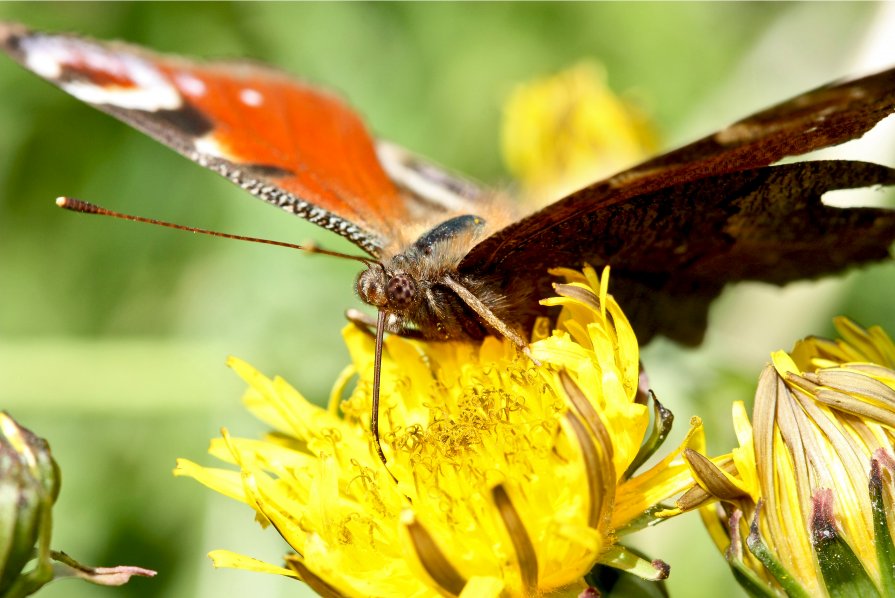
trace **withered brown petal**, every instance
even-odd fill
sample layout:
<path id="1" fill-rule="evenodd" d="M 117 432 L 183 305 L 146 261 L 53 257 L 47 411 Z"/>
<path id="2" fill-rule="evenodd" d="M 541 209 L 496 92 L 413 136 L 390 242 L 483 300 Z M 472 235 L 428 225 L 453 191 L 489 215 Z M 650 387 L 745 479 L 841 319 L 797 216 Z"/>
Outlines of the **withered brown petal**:
<path id="1" fill-rule="evenodd" d="M 819 402 L 841 411 L 879 422 L 891 427 L 895 427 L 895 413 L 891 410 L 860 400 L 853 395 L 826 388 L 819 389 L 815 396 Z"/>
<path id="2" fill-rule="evenodd" d="M 601 531 L 606 531 L 611 521 L 611 516 L 614 505 L 616 474 L 613 459 L 613 448 L 610 436 L 601 418 L 582 391 L 567 372 L 561 371 L 560 378 L 571 406 L 568 418 L 579 438 L 579 442 L 586 462 L 593 461 L 594 468 L 588 472 L 588 482 L 592 500 L 592 511 L 589 525 Z M 586 437 L 581 436 L 582 431 Z"/>
<path id="3" fill-rule="evenodd" d="M 592 290 L 569 284 L 560 284 L 558 283 L 553 285 L 556 293 L 564 297 L 571 298 L 584 304 L 596 311 L 600 309 L 600 305 L 599 298 Z"/>
<path id="4" fill-rule="evenodd" d="M 320 596 L 324 598 L 342 598 L 342 594 L 322 579 L 308 569 L 308 568 L 301 559 L 294 555 L 287 555 L 285 558 L 286 565 L 297 573 L 302 581 L 303 581 Z"/>
<path id="5" fill-rule="evenodd" d="M 536 596 L 539 575 L 537 553 L 530 537 L 521 518 L 512 503 L 506 490 L 501 484 L 492 488 L 492 497 L 514 547 L 519 567 L 522 586 L 526 596 Z"/>
<path id="6" fill-rule="evenodd" d="M 689 511 L 701 506 L 705 503 L 714 499 L 714 495 L 710 493 L 699 485 L 694 485 L 681 495 L 675 502 L 675 506 L 684 511 Z M 717 468 L 729 474 L 733 475 L 737 475 L 737 469 L 735 464 L 730 457 L 717 464 Z"/>
<path id="7" fill-rule="evenodd" d="M 607 473 L 598 463 L 598 454 L 593 439 L 583 423 L 573 411 L 567 411 L 565 417 L 572 429 L 582 453 L 584 465 L 587 475 L 587 481 L 590 506 L 587 523 L 590 528 L 597 529 L 602 519 L 601 515 L 603 511 L 605 478 Z"/>
<path id="8" fill-rule="evenodd" d="M 405 525 L 419 561 L 435 582 L 446 592 L 453 595 L 460 595 L 467 580 L 459 573 L 423 525 L 410 515 L 405 521 Z"/>
<path id="9" fill-rule="evenodd" d="M 839 390 L 885 406 L 889 412 L 895 414 L 895 391 L 884 383 L 861 373 L 836 368 L 838 369 L 823 369 L 816 372 L 817 378 L 821 385 Z M 893 375 L 890 370 L 889 376 Z"/>
<path id="10" fill-rule="evenodd" d="M 706 457 L 691 449 L 685 449 L 682 455 L 694 471 L 696 475 L 712 495 L 722 500 L 731 501 L 743 496 L 744 492 L 728 479 L 719 468 Z"/>

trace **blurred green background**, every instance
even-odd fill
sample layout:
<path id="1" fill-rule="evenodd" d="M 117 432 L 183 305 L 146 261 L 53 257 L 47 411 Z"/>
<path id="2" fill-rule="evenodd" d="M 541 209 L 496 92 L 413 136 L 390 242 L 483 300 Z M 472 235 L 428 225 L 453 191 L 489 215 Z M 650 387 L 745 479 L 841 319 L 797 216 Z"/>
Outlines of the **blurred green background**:
<path id="1" fill-rule="evenodd" d="M 289 580 L 243 572 L 213 571 L 204 553 L 226 547 L 277 563 L 285 548 L 275 533 L 258 529 L 249 510 L 169 473 L 179 455 L 210 463 L 203 451 L 222 425 L 243 436 L 264 431 L 240 409 L 241 384 L 223 365 L 227 354 L 239 355 L 267 373 L 281 373 L 308 396 L 322 402 L 347 357 L 339 336 L 345 308 L 358 305 L 351 289 L 356 269 L 352 263 L 65 213 L 52 204 L 61 193 L 94 201 L 115 209 L 231 232 L 299 242 L 314 238 L 330 249 L 351 249 L 338 238 L 270 207 L 118 122 L 75 101 L 6 60 L 0 64 L 0 406 L 50 441 L 64 474 L 52 545 L 95 565 L 135 564 L 160 570 L 160 576 L 111 591 L 69 581 L 48 586 L 42 596 L 295 596 L 304 589 Z M 894 9 L 878 4 L 670 4 L 571 4 L 3 3 L 0 18 L 21 21 L 33 27 L 136 42 L 161 51 L 195 56 L 257 59 L 340 91 L 362 112 L 376 133 L 490 184 L 509 184 L 498 150 L 501 103 L 516 84 L 591 57 L 605 63 L 614 90 L 635 92 L 655 120 L 667 147 L 709 132 L 741 115 L 838 77 L 895 63 Z M 713 453 L 731 447 L 730 400 L 750 398 L 766 354 L 808 333 L 831 333 L 829 317 L 841 313 L 895 330 L 895 266 L 885 263 L 829 281 L 793 285 L 785 290 L 746 284 L 728 291 L 715 309 L 707 344 L 692 352 L 659 341 L 646 349 L 643 358 L 659 396 L 679 417 L 672 444 L 679 442 L 691 414 L 704 416 Z M 734 584 L 694 515 L 651 529 L 636 541 L 643 550 L 672 564 L 671 589 L 678 596 L 725 596 Z M 843 154 L 895 165 L 895 134 L 890 125 Z M 870 191 L 857 201 L 886 201 L 886 194 Z"/>

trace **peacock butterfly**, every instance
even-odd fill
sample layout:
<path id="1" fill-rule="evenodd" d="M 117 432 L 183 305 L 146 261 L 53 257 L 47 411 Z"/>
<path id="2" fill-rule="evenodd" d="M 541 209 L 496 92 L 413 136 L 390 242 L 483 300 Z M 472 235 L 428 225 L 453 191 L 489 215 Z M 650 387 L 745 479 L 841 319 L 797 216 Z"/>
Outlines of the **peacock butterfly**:
<path id="1" fill-rule="evenodd" d="M 377 358 L 385 330 L 434 340 L 477 339 L 496 331 L 523 349 L 534 318 L 544 313 L 537 299 L 550 293 L 550 267 L 612 264 L 615 294 L 643 343 L 659 333 L 686 344 L 699 343 L 705 330 L 708 306 L 728 282 L 755 280 L 778 284 L 840 271 L 849 266 L 886 258 L 895 235 L 895 211 L 865 208 L 840 209 L 824 205 L 820 197 L 827 191 L 895 183 L 895 170 L 878 164 L 846 160 L 773 163 L 860 137 L 895 109 L 895 70 L 820 87 L 746 118 L 711 135 L 585 187 L 536 212 L 523 216 L 502 196 L 391 144 L 371 137 L 360 117 L 337 96 L 269 68 L 247 64 L 194 62 L 119 43 L 98 42 L 76 36 L 33 32 L 18 24 L 0 24 L 0 46 L 20 64 L 79 99 L 114 116 L 229 179 L 261 199 L 349 239 L 369 256 L 355 286 L 362 300 L 379 309 Z"/>

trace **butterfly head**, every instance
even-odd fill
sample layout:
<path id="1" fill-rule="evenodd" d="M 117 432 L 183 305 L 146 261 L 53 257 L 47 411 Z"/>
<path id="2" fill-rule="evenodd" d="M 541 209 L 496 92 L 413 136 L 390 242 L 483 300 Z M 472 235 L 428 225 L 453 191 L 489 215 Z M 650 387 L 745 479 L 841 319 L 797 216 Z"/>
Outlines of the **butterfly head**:
<path id="1" fill-rule="evenodd" d="M 373 264 L 359 276 L 357 283 L 358 294 L 364 302 L 392 313 L 405 313 L 414 309 L 425 292 L 420 292 L 420 282 L 437 277 L 434 273 L 451 270 L 468 249 L 469 244 L 481 233 L 487 223 L 483 218 L 473 215 L 461 215 L 442 222 L 425 232 L 408 247 L 383 264 Z"/>
<path id="2" fill-rule="evenodd" d="M 402 270 L 391 271 L 380 264 L 375 264 L 360 274 L 357 281 L 357 290 L 361 300 L 370 305 L 391 312 L 402 312 L 412 307 L 417 302 L 417 282 L 411 274 Z"/>

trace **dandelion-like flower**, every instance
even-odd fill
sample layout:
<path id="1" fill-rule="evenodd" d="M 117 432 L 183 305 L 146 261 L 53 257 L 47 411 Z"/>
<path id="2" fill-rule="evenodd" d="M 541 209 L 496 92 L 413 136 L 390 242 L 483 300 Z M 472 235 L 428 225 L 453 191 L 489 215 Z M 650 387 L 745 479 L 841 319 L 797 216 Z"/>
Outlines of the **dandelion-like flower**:
<path id="1" fill-rule="evenodd" d="M 702 507 L 702 516 L 714 540 L 725 554 L 739 582 L 755 596 L 783 592 L 790 596 L 895 596 L 895 552 L 890 532 L 895 528 L 893 505 L 895 462 L 895 344 L 879 327 L 864 329 L 842 317 L 834 322 L 843 340 L 811 338 L 798 342 L 791 353 L 777 352 L 759 380 L 751 425 L 741 402 L 734 405 L 734 422 L 740 444 L 731 454 L 710 460 L 695 452 L 685 453 L 701 485 L 685 495 L 678 503 L 682 509 L 691 508 L 711 496 L 724 502 Z"/>
<path id="2" fill-rule="evenodd" d="M 522 183 L 527 192 L 539 201 L 554 200 L 600 178 L 610 175 L 645 158 L 657 150 L 657 136 L 649 120 L 636 104 L 613 94 L 606 82 L 606 71 L 599 63 L 584 61 L 554 75 L 519 85 L 505 103 L 502 130 L 502 149 L 508 168 Z"/>
<path id="3" fill-rule="evenodd" d="M 213 443 L 209 452 L 240 470 L 210 469 L 182 459 L 175 470 L 254 508 L 261 523 L 272 525 L 294 550 L 282 568 L 227 551 L 211 552 L 214 564 L 292 576 L 303 580 L 324 596 L 423 596 L 427 595 L 530 596 L 563 590 L 576 594 L 589 586 L 584 577 L 598 564 L 617 567 L 649 579 L 665 578 L 667 565 L 644 560 L 615 542 L 619 535 L 649 519 L 658 503 L 693 483 L 679 449 L 638 477 L 632 473 L 663 440 L 670 417 L 654 400 L 655 422 L 651 427 L 651 405 L 639 388 L 638 344 L 626 319 L 593 270 L 560 272 L 569 282 L 557 286 L 559 296 L 545 302 L 562 308 L 555 331 L 537 332 L 530 348 L 538 366 L 507 341 L 490 338 L 481 343 L 425 342 L 394 336 L 388 337 L 382 367 L 381 436 L 389 470 L 378 459 L 369 431 L 373 338 L 352 325 L 343 331 L 353 362 L 335 385 L 328 410 L 311 404 L 281 378 L 269 379 L 242 361 L 231 359 L 230 364 L 248 384 L 246 407 L 276 430 L 262 440 L 234 438 L 227 433 Z M 702 428 L 696 419 L 685 445 L 702 450 Z M 357 375 L 358 381 L 348 400 L 340 400 L 349 381 Z"/>

